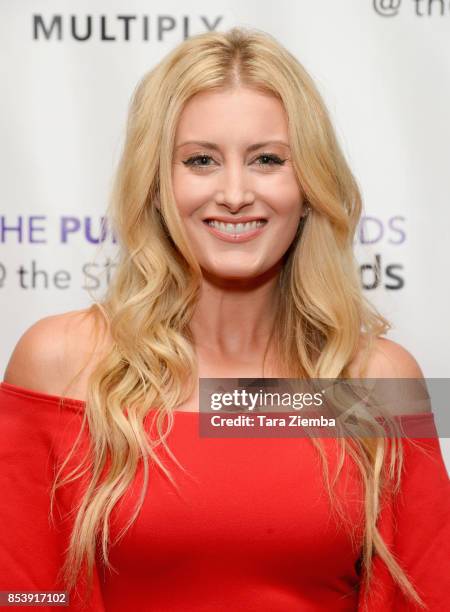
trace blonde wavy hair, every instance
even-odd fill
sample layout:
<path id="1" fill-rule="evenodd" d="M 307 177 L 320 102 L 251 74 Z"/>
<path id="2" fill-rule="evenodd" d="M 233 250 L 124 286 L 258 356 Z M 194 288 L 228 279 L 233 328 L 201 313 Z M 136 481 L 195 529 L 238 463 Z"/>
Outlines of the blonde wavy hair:
<path id="1" fill-rule="evenodd" d="M 211 32 L 186 39 L 144 76 L 134 92 L 129 111 L 125 142 L 115 178 L 108 214 L 120 246 L 118 264 L 103 301 L 94 303 L 87 313 L 95 315 L 97 333 L 106 330 L 113 343 L 110 351 L 100 360 L 90 376 L 80 435 L 57 472 L 51 495 L 52 516 L 56 489 L 88 474 L 88 481 L 76 514 L 61 576 L 71 592 L 84 568 L 91 589 L 98 539 L 101 543 L 102 560 L 108 568 L 109 520 L 112 510 L 130 486 L 142 461 L 144 478 L 143 487 L 133 515 L 119 535 L 120 540 L 137 517 L 147 492 L 150 458 L 177 487 L 174 477 L 158 457 L 157 447 L 162 444 L 179 467 L 183 469 L 166 442 L 174 421 L 174 409 L 192 395 L 199 374 L 190 324 L 203 278 L 179 217 L 171 183 L 172 157 L 177 123 L 185 103 L 198 92 L 243 86 L 278 96 L 287 112 L 292 163 L 310 209 L 285 257 L 279 280 L 279 309 L 272 334 L 278 357 L 287 378 L 349 378 L 349 365 L 365 337 L 365 358 L 358 375 L 363 376 L 375 338 L 390 329 L 390 324 L 363 296 L 352 242 L 362 210 L 360 190 L 338 144 L 326 107 L 311 77 L 297 59 L 267 33 L 235 27 L 227 32 Z M 426 607 L 381 537 L 376 524 L 386 490 L 399 491 L 403 457 L 401 444 L 388 444 L 384 436 L 339 437 L 339 465 L 331 485 L 328 464 L 320 439 L 311 439 L 321 456 L 325 484 L 333 506 L 346 521 L 333 490 L 347 454 L 355 462 L 364 488 L 364 530 L 360 571 L 365 594 L 371 585 L 373 557 L 378 554 L 403 592 L 421 607 Z M 82 462 L 61 478 L 87 424 L 91 449 Z M 145 419 L 151 407 L 156 409 L 157 438 L 153 440 L 145 433 Z"/>

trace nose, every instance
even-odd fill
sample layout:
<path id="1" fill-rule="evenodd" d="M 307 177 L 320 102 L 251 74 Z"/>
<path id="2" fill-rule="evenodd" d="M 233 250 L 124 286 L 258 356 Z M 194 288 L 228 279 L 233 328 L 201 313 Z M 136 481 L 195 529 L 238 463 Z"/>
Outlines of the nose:
<path id="1" fill-rule="evenodd" d="M 216 194 L 216 203 L 225 205 L 231 212 L 236 212 L 243 206 L 250 204 L 254 201 L 254 196 L 253 192 L 246 183 L 245 170 L 236 164 L 227 169 L 223 174 L 223 181 L 219 189 Z"/>

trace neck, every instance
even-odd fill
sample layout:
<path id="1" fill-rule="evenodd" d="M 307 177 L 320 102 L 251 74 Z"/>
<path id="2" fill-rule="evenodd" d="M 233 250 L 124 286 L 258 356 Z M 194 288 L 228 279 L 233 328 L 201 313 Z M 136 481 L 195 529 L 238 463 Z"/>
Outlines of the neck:
<path id="1" fill-rule="evenodd" d="M 261 356 L 267 347 L 277 314 L 279 297 L 279 277 L 276 273 L 249 280 L 245 279 L 232 280 L 226 279 L 215 279 L 205 273 L 203 283 L 196 309 L 190 325 L 196 347 L 217 358 L 245 360 L 252 359 L 256 355 Z"/>

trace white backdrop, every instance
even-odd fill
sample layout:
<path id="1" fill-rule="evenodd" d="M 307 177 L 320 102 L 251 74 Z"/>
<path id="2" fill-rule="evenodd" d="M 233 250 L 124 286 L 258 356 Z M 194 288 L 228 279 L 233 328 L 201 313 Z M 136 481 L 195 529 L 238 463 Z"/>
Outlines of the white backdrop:
<path id="1" fill-rule="evenodd" d="M 224 30 L 235 25 L 259 28 L 275 35 L 304 65 L 315 80 L 330 111 L 343 149 L 361 187 L 365 210 L 355 246 L 359 262 L 364 266 L 363 282 L 367 296 L 395 326 L 389 337 L 403 344 L 417 359 L 427 377 L 450 378 L 450 345 L 448 263 L 450 214 L 448 169 L 450 146 L 450 125 L 447 117 L 450 106 L 450 3 L 422 0 L 314 0 L 173 2 L 166 0 L 99 0 L 93 1 L 23 0 L 19 3 L 0 0 L 1 80 L 1 138 L 0 281 L 1 325 L 0 363 L 4 369 L 12 349 L 23 331 L 42 316 L 89 306 L 91 289 L 98 298 L 107 283 L 108 264 L 115 253 L 110 232 L 103 236 L 100 227 L 123 137 L 128 103 L 138 79 L 185 37 L 212 29 Z M 446 461 L 450 465 L 449 439 L 440 439 Z M 374 283 L 376 264 L 379 268 L 379 283 Z"/>

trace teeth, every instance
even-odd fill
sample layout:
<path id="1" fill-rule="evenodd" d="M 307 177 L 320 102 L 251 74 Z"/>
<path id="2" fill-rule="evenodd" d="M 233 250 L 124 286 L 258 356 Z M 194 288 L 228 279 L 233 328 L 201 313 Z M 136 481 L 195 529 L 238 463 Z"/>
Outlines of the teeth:
<path id="1" fill-rule="evenodd" d="M 213 220 L 207 220 L 206 222 L 211 226 L 223 232 L 231 234 L 241 234 L 255 229 L 265 224 L 265 221 L 255 221 L 244 223 L 229 223 L 225 224 L 225 223 Z"/>

